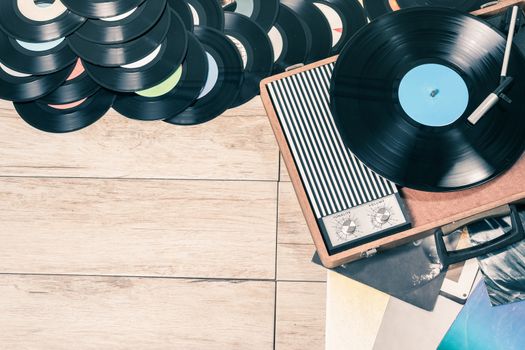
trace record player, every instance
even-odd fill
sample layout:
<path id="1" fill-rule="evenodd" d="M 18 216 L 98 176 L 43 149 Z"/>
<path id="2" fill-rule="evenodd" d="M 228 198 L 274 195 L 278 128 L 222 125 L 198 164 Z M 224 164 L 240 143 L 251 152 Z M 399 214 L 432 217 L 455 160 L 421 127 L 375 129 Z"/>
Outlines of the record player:
<path id="1" fill-rule="evenodd" d="M 319 256 L 324 266 L 332 268 L 435 233 L 442 260 L 448 264 L 461 259 L 456 252 L 449 253 L 439 239 L 464 224 L 483 217 L 498 208 L 509 214 L 513 210 L 508 205 L 525 201 L 525 158 L 520 156 L 523 152 L 522 124 L 511 126 L 517 120 L 521 103 L 515 89 L 508 93 L 517 102 L 511 107 L 497 105 L 499 98 L 506 99 L 504 68 L 499 89 L 499 75 L 508 37 L 491 29 L 483 32 L 486 25 L 472 16 L 461 16 L 441 8 L 420 19 L 421 28 L 440 22 L 447 24 L 447 15 L 454 23 L 458 17 L 469 23 L 454 29 L 458 34 L 456 40 L 464 46 L 455 48 L 462 60 L 471 55 L 474 61 L 486 54 L 473 49 L 477 39 L 497 44 L 498 69 L 495 64 L 483 67 L 496 75 L 485 81 L 475 76 L 461 78 L 443 91 L 436 89 L 429 91 L 430 98 L 453 91 L 452 98 L 461 100 L 462 93 L 473 94 L 458 111 L 450 111 L 450 106 L 443 106 L 451 119 L 439 125 L 431 125 L 411 140 L 415 146 L 422 136 L 448 142 L 458 136 L 458 119 L 468 117 L 472 124 L 492 122 L 495 115 L 502 116 L 500 128 L 509 130 L 494 134 L 475 134 L 476 128 L 461 131 L 473 144 L 458 144 L 459 150 L 439 148 L 439 144 L 423 150 L 418 146 L 403 152 L 411 154 L 409 158 L 397 158 L 388 151 L 410 146 L 397 144 L 401 136 L 387 133 L 393 129 L 409 130 L 413 121 L 398 127 L 387 118 L 378 122 L 373 115 L 380 115 L 377 95 L 392 93 L 383 89 L 385 83 L 379 75 L 373 79 L 361 79 L 370 85 L 372 94 L 345 90 L 349 79 L 357 78 L 361 71 L 378 68 L 365 54 L 345 53 L 354 50 L 363 52 L 372 39 L 360 32 L 351 39 L 351 48 L 344 49 L 338 66 L 337 56 L 271 77 L 261 82 L 261 96 L 275 134 Z M 410 78 L 411 69 L 421 67 L 440 78 L 455 73 L 439 67 L 437 62 L 420 62 L 404 72 L 404 76 L 392 78 L 398 90 L 403 82 L 408 86 L 407 96 L 416 96 L 419 92 L 410 88 L 411 80 L 418 81 L 418 72 Z M 498 160 L 485 167 L 468 148 L 483 137 L 502 138 L 505 146 L 482 154 L 495 154 Z M 525 6 L 525 1 L 503 1 L 474 12 L 477 17 L 491 18 L 493 26 L 514 5 Z M 494 248 L 523 238 L 523 232 L 514 233 L 484 246 L 461 251 L 463 260 Z M 455 153 L 463 164 L 446 176 L 438 176 L 432 172 L 450 154 Z M 370 112 L 369 122 L 376 130 L 360 128 L 364 122 L 340 117 L 364 107 Z M 514 74 L 519 74 L 512 88 L 523 89 L 522 68 L 512 59 L 507 67 Z M 387 23 L 393 16 L 380 17 L 385 36 L 391 38 L 395 33 L 397 22 Z M 396 57 L 378 56 L 377 62 L 383 61 L 387 77 L 388 59 L 392 62 L 390 68 L 397 67 Z M 435 130 L 443 127 L 451 129 L 452 139 L 440 139 Z M 419 161 L 421 166 L 407 165 L 412 171 L 398 171 L 407 159 Z M 404 10 L 398 16 L 420 16 L 425 10 Z M 428 150 L 428 158 L 436 157 L 435 164 L 425 168 L 423 162 L 432 163 L 425 158 L 416 158 Z M 469 38 L 467 29 L 480 25 L 477 38 Z M 523 57 L 522 49 L 517 42 L 510 57 Z M 498 100 L 488 103 L 491 91 L 486 90 L 492 83 Z M 374 164 L 374 155 L 389 154 L 381 161 Z M 412 106 L 408 97 L 405 111 L 413 107 L 420 110 L 426 106 Z M 509 28 L 514 28 L 517 16 L 513 14 L 514 22 L 510 19 Z M 393 50 L 402 49 L 405 44 L 401 40 Z M 345 94 L 346 100 L 333 101 Z M 363 39 L 362 48 L 356 41 Z M 355 97 L 355 103 L 346 103 Z M 390 161 L 390 166 L 381 167 Z M 385 153 L 379 148 L 385 146 Z"/>

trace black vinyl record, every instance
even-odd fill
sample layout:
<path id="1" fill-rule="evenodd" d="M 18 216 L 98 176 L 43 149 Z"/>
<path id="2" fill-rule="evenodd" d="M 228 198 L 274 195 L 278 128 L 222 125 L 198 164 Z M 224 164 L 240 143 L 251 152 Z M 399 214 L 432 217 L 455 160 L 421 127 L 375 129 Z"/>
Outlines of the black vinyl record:
<path id="1" fill-rule="evenodd" d="M 76 131 L 84 128 L 99 120 L 110 109 L 114 99 L 114 95 L 105 89 L 101 89 L 97 92 L 83 101 L 79 105 L 71 108 L 59 109 L 58 106 L 51 106 L 40 101 L 29 102 L 25 103 L 15 103 L 14 105 L 21 118 L 30 125 L 39 130 L 52 133 L 66 133 Z"/>
<path id="2" fill-rule="evenodd" d="M 74 63 L 68 67 L 57 72 L 45 75 L 30 75 L 20 74 L 14 75 L 6 72 L 6 67 L 0 67 L 0 99 L 12 101 L 23 102 L 35 100 L 43 96 L 48 94 L 60 86 L 68 77 L 74 68 Z"/>
<path id="3" fill-rule="evenodd" d="M 225 27 L 224 32 L 236 45 L 243 60 L 244 68 L 243 73 L 244 77 L 239 94 L 234 103 L 229 107 L 237 107 L 247 102 L 259 94 L 260 90 L 259 84 L 261 80 L 269 76 L 272 70 L 274 61 L 272 45 L 265 31 L 257 24 L 244 15 L 233 13 L 225 13 Z"/>
<path id="4" fill-rule="evenodd" d="M 331 91 L 331 107 L 340 132 L 349 149 L 372 170 L 402 186 L 428 191 L 452 191 L 476 186 L 496 177 L 514 164 L 522 154 L 525 147 L 525 80 L 525 58 L 515 46 L 510 56 L 509 75 L 516 79 L 507 94 L 513 103 L 499 102 L 474 126 L 466 119 L 500 84 L 500 74 L 507 38 L 480 20 L 467 14 L 444 8 L 415 8 L 396 12 L 380 17 L 355 35 L 344 49 L 334 69 Z"/>
<path id="5" fill-rule="evenodd" d="M 208 59 L 209 64 L 208 77 L 203 90 L 198 98 L 190 107 L 180 114 L 175 117 L 166 120 L 168 123 L 180 125 L 193 125 L 207 122 L 219 116 L 230 107 L 237 97 L 240 87 L 243 81 L 243 65 L 241 57 L 235 45 L 222 33 L 212 28 L 202 27 L 199 26 L 195 28 L 195 34 L 209 56 Z M 212 82 L 209 77 L 215 77 Z"/>
<path id="6" fill-rule="evenodd" d="M 181 19 L 174 13 L 172 13 L 170 28 L 166 38 L 160 46 L 146 57 L 153 57 L 153 59 L 144 64 L 135 62 L 129 65 L 118 67 L 104 67 L 83 61 L 86 70 L 95 81 L 105 88 L 118 92 L 133 92 L 150 88 L 160 83 L 175 72 L 186 56 L 188 40 L 188 33 L 185 29 Z"/>
<path id="7" fill-rule="evenodd" d="M 222 31 L 224 27 L 224 12 L 222 8 L 217 0 L 185 0 L 194 12 L 194 26 L 204 26 L 213 28 Z"/>
<path id="8" fill-rule="evenodd" d="M 67 44 L 66 39 L 60 39 L 54 42 L 43 43 L 41 44 L 27 43 L 13 39 L 0 30 L 0 62 L 12 69 L 23 73 L 39 75 L 48 74 L 61 70 L 72 64 L 76 61 L 77 57 Z"/>
<path id="9" fill-rule="evenodd" d="M 281 4 L 276 23 L 269 33 L 273 48 L 275 61 L 273 70 L 273 74 L 284 72 L 289 67 L 298 64 L 305 63 L 311 48 L 311 38 L 304 22 L 293 10 Z"/>
<path id="10" fill-rule="evenodd" d="M 78 59 L 76 66 L 74 70 L 63 84 L 49 94 L 39 99 L 40 102 L 47 104 L 60 105 L 73 103 L 75 102 L 91 96 L 102 88 L 95 82 L 90 77 L 85 71 L 80 59 Z"/>
<path id="11" fill-rule="evenodd" d="M 368 23 L 364 9 L 357 0 L 306 0 L 317 6 L 326 17 L 332 29 L 332 46 L 331 55 L 338 55 L 350 38 L 360 29 Z"/>
<path id="12" fill-rule="evenodd" d="M 235 12 L 249 17 L 263 28 L 267 33 L 275 23 L 279 12 L 279 0 L 236 0 L 235 4 L 233 11 Z"/>
<path id="13" fill-rule="evenodd" d="M 166 93 L 159 96 L 152 97 L 139 95 L 135 93 L 131 94 L 118 94 L 112 107 L 121 114 L 132 119 L 151 121 L 149 120 L 161 120 L 173 117 L 181 113 L 193 103 L 199 95 L 206 81 L 208 74 L 208 62 L 206 54 L 203 48 L 194 35 L 190 33 L 188 40 L 188 51 L 186 59 L 182 65 L 180 78 L 173 89 Z"/>
<path id="14" fill-rule="evenodd" d="M 133 40 L 120 44 L 114 44 L 108 45 L 100 44 L 86 40 L 76 33 L 68 37 L 69 44 L 73 51 L 84 60 L 99 66 L 110 67 L 116 67 L 129 64 L 135 62 L 144 57 L 157 48 L 166 38 L 171 22 L 172 10 L 168 9 L 164 13 L 159 21 L 145 34 Z"/>
<path id="15" fill-rule="evenodd" d="M 431 6 L 438 7 L 444 7 L 456 9 L 460 11 L 469 12 L 474 11 L 481 8 L 481 6 L 489 2 L 488 0 L 363 0 L 363 4 L 370 19 L 374 19 L 384 14 L 403 9 L 413 7 L 427 7 Z"/>
<path id="16" fill-rule="evenodd" d="M 305 23 L 310 36 L 311 36 L 312 45 L 305 63 L 309 63 L 321 60 L 330 56 L 332 48 L 332 36 L 330 24 L 321 10 L 311 2 L 304 1 L 298 2 L 294 0 L 281 0 L 281 3 L 294 11 Z"/>
<path id="17" fill-rule="evenodd" d="M 181 19 L 184 23 L 187 30 L 193 32 L 194 23 L 193 20 L 193 16 L 190 8 L 188 4 L 185 0 L 168 0 L 168 6 L 178 14 Z"/>
<path id="18" fill-rule="evenodd" d="M 123 18 L 115 20 L 99 19 L 89 19 L 74 33 L 79 37 L 90 42 L 107 45 L 124 43 L 135 39 L 147 32 L 159 21 L 166 8 L 166 0 L 156 0 L 154 1 L 146 1 L 139 6 L 131 13 L 127 16 Z"/>
<path id="19" fill-rule="evenodd" d="M 31 1 L 35 8 L 30 8 L 34 13 L 30 14 L 28 9 L 25 16 L 18 7 L 18 0 L 2 0 L 0 3 L 0 28 L 2 29 L 13 38 L 30 42 L 43 42 L 50 41 L 62 38 L 70 34 L 79 28 L 84 23 L 86 19 L 66 9 L 52 18 L 46 20 L 46 16 L 50 15 L 53 5 L 48 8 L 44 7 L 39 7 L 36 2 L 29 0 L 23 0 L 20 2 L 26 4 Z M 39 20 L 32 19 L 28 17 L 30 15 L 37 16 Z M 53 6 L 59 6 L 58 4 Z"/>
<path id="20" fill-rule="evenodd" d="M 120 15 L 132 10 L 145 1 L 146 0 L 88 0 L 90 1 L 82 0 L 61 0 L 69 9 L 78 14 L 85 17 L 98 19 L 112 17 Z"/>

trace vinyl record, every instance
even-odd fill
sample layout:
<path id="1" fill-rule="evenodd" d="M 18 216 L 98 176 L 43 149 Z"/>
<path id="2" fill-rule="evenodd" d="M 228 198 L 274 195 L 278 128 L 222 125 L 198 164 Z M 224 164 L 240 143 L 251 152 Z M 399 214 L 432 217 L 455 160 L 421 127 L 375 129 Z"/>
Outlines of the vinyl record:
<path id="1" fill-rule="evenodd" d="M 338 55 L 340 52 L 351 37 L 361 28 L 367 24 L 367 19 L 363 8 L 357 0 L 306 0 L 317 6 L 325 16 L 329 23 L 332 30 L 332 46 L 331 55 Z"/>
<path id="2" fill-rule="evenodd" d="M 160 19 L 166 8 L 166 0 L 156 0 L 154 1 L 146 1 L 132 11 L 120 16 L 101 19 L 89 19 L 74 33 L 79 37 L 90 42 L 107 45 L 112 44 L 118 44 L 134 40 L 150 30 Z"/>
<path id="3" fill-rule="evenodd" d="M 86 19 L 70 11 L 64 6 L 60 0 L 56 0 L 51 5 L 43 1 L 38 4 L 33 0 L 2 0 L 0 3 L 0 27 L 10 36 L 17 39 L 29 42 L 42 42 L 55 40 L 63 38 L 79 28 L 84 23 Z"/>
<path id="4" fill-rule="evenodd" d="M 213 28 L 222 31 L 224 27 L 224 12 L 217 0 L 185 0 L 188 4 L 193 15 L 193 21 L 195 26 L 204 26 Z"/>
<path id="5" fill-rule="evenodd" d="M 0 99 L 11 101 L 23 102 L 35 100 L 43 96 L 48 94 L 57 88 L 65 81 L 72 71 L 74 67 L 74 64 L 64 69 L 54 73 L 45 75 L 30 75 L 14 71 L 0 63 Z"/>
<path id="6" fill-rule="evenodd" d="M 180 114 L 175 117 L 166 120 L 168 123 L 180 125 L 191 125 L 200 124 L 212 120 L 220 115 L 232 105 L 236 98 L 243 80 L 242 70 L 243 65 L 241 57 L 235 45 L 223 34 L 215 29 L 199 26 L 195 28 L 195 34 L 203 46 L 206 52 L 208 60 L 208 76 L 204 87 L 197 99 L 190 107 Z"/>
<path id="7" fill-rule="evenodd" d="M 486 0 L 363 0 L 363 3 L 369 18 L 372 20 L 384 14 L 411 7 L 427 7 L 432 6 L 453 8 L 461 11 L 468 12 L 474 11 L 481 8 L 481 6 L 489 2 Z"/>
<path id="8" fill-rule="evenodd" d="M 479 19 L 457 11 L 443 8 L 411 8 L 380 17 L 355 35 L 344 49 L 335 67 L 331 90 L 331 105 L 340 133 L 349 149 L 372 170 L 402 186 L 428 191 L 452 191 L 476 186 L 496 177 L 514 164 L 522 154 L 525 147 L 525 100 L 522 96 L 525 92 L 525 58 L 515 46 L 512 50 L 508 74 L 516 79 L 507 94 L 513 103 L 501 102 L 494 107 L 474 126 L 466 119 L 499 85 L 499 77 L 507 39 Z"/>
<path id="9" fill-rule="evenodd" d="M 284 72 L 289 67 L 298 64 L 305 63 L 311 48 L 311 38 L 305 24 L 293 10 L 281 4 L 276 23 L 268 33 L 273 47 L 275 64 L 274 62 L 273 74 Z"/>
<path id="10" fill-rule="evenodd" d="M 23 73 L 39 75 L 48 74 L 61 70 L 72 64 L 76 61 L 77 57 L 69 47 L 63 38 L 54 41 L 41 43 L 31 43 L 13 39 L 0 30 L 0 62 L 12 69 Z"/>
<path id="11" fill-rule="evenodd" d="M 279 0 L 236 0 L 234 12 L 237 13 L 242 14 L 249 17 L 263 28 L 267 33 L 275 23 L 279 12 Z"/>
<path id="12" fill-rule="evenodd" d="M 181 19 L 174 13 L 172 13 L 170 28 L 166 38 L 161 45 L 147 56 L 140 60 L 124 66 L 118 67 L 104 67 L 93 64 L 83 60 L 84 67 L 88 73 L 97 83 L 106 88 L 118 92 L 133 92 L 150 88 L 159 84 L 175 72 L 186 56 L 188 39 L 188 33 L 185 29 Z"/>
<path id="13" fill-rule="evenodd" d="M 129 64 L 137 61 L 146 56 L 153 51 L 165 40 L 170 27 L 171 9 L 168 9 L 157 23 L 145 34 L 131 41 L 120 44 L 103 45 L 86 40 L 76 33 L 68 37 L 68 42 L 73 51 L 84 60 L 99 66 L 110 67 L 116 67 Z"/>
<path id="14" fill-rule="evenodd" d="M 259 84 L 261 80 L 267 77 L 271 74 L 273 66 L 273 51 L 271 43 L 265 31 L 257 24 L 244 15 L 233 13 L 225 13 L 225 27 L 224 32 L 233 42 L 239 51 L 243 60 L 244 69 L 243 72 L 244 77 L 239 94 L 235 101 L 231 107 L 237 107 L 247 102 L 259 94 L 260 90 Z"/>
<path id="15" fill-rule="evenodd" d="M 87 1 L 77 0 L 61 0 L 69 9 L 78 14 L 85 17 L 97 19 L 118 16 L 126 13 L 137 7 L 146 0 L 91 0 Z"/>
<path id="16" fill-rule="evenodd" d="M 205 84 L 208 74 L 208 62 L 206 54 L 203 48 L 194 35 L 190 33 L 188 39 L 188 51 L 186 59 L 176 73 L 161 84 L 149 90 L 131 94 L 118 94 L 112 107 L 121 114 L 132 119 L 151 121 L 149 120 L 162 120 L 176 116 L 182 112 L 187 108 L 196 100 Z"/>
<path id="17" fill-rule="evenodd" d="M 44 104 L 59 105 L 70 104 L 91 96 L 101 89 L 99 85 L 92 80 L 85 70 L 80 59 L 78 59 L 75 67 L 65 82 L 55 90 L 38 100 Z"/>
<path id="18" fill-rule="evenodd" d="M 281 0 L 281 3 L 291 9 L 305 22 L 307 30 L 311 37 L 312 45 L 305 63 L 309 63 L 321 60 L 330 56 L 332 48 L 332 36 L 330 24 L 320 9 L 311 2 L 304 1 L 298 2 L 294 0 Z"/>
<path id="19" fill-rule="evenodd" d="M 187 30 L 193 32 L 194 23 L 193 20 L 193 15 L 190 8 L 188 4 L 185 0 L 168 0 L 167 2 L 169 7 L 177 13 L 183 22 Z"/>
<path id="20" fill-rule="evenodd" d="M 39 130 L 52 133 L 66 133 L 76 131 L 84 128 L 92 124 L 97 121 L 110 109 L 114 99 L 114 95 L 105 89 L 101 89 L 93 95 L 73 105 L 50 105 L 37 101 L 25 103 L 15 103 L 14 105 L 18 113 L 26 123 Z"/>

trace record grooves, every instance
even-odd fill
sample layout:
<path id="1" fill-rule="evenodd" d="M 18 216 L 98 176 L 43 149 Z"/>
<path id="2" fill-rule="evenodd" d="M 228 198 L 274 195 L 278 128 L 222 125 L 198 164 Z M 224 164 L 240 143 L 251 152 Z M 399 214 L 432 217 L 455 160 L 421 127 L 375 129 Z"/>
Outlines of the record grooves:
<path id="1" fill-rule="evenodd" d="M 29 42 L 45 42 L 63 38 L 78 29 L 84 23 L 86 19 L 70 11 L 64 7 L 58 1 L 53 3 L 50 7 L 40 7 L 32 0 L 2 0 L 0 3 L 0 27 L 11 36 L 17 39 Z M 19 3 L 24 6 L 24 15 L 18 7 Z M 26 16 L 33 16 L 39 20 L 33 20 Z"/>
<path id="2" fill-rule="evenodd" d="M 272 74 L 284 72 L 287 68 L 297 64 L 303 64 L 306 60 L 311 47 L 311 38 L 305 24 L 294 11 L 281 4 L 278 17 L 274 27 L 270 33 L 270 37 L 274 48 L 274 54 L 275 62 Z M 278 46 L 281 50 L 276 49 Z"/>
<path id="3" fill-rule="evenodd" d="M 332 29 L 332 34 L 334 37 L 339 36 L 337 40 L 333 39 L 333 45 L 331 53 L 333 55 L 338 55 L 351 37 L 368 22 L 363 8 L 357 0 L 307 0 L 315 5 L 322 10 L 331 23 Z M 334 16 L 338 17 L 341 22 L 342 28 L 337 28 Z M 377 0 L 380 1 L 389 1 L 387 0 Z"/>
<path id="4" fill-rule="evenodd" d="M 480 9 L 485 4 L 489 2 L 488 0 L 363 0 L 363 4 L 366 11 L 371 20 L 387 13 L 412 7 L 445 7 L 465 12 L 471 12 Z"/>
<path id="5" fill-rule="evenodd" d="M 75 65 L 73 63 L 72 65 L 54 73 L 43 75 L 29 75 L 15 76 L 6 72 L 5 67 L 0 67 L 0 98 L 8 101 L 23 102 L 35 100 L 43 96 L 48 94 L 58 88 L 67 78 L 73 70 Z"/>
<path id="6" fill-rule="evenodd" d="M 238 0 L 230 5 L 234 8 L 233 12 L 241 14 L 249 17 L 253 21 L 260 25 L 267 33 L 275 23 L 278 15 L 279 9 L 279 0 Z"/>
<path id="7" fill-rule="evenodd" d="M 76 33 L 67 38 L 70 46 L 75 53 L 83 59 L 94 64 L 106 67 L 115 67 L 129 64 L 139 60 L 157 48 L 165 39 L 171 24 L 171 9 L 167 9 L 155 26 L 142 36 L 128 42 L 120 44 L 104 45 L 86 40 Z"/>
<path id="8" fill-rule="evenodd" d="M 270 75 L 273 67 L 273 49 L 270 41 L 264 30 L 257 24 L 245 16 L 237 13 L 227 13 L 225 15 L 225 27 L 224 32 L 236 45 L 240 52 L 244 62 L 243 78 L 243 83 L 240 88 L 239 94 L 231 108 L 239 106 L 247 102 L 259 94 L 259 87 L 260 81 Z"/>
<path id="9" fill-rule="evenodd" d="M 177 13 L 183 22 L 185 26 L 188 31 L 193 32 L 194 23 L 193 20 L 193 16 L 190 8 L 188 4 L 185 0 L 168 0 L 167 2 L 169 7 Z"/>
<path id="10" fill-rule="evenodd" d="M 213 28 L 222 31 L 224 27 L 224 13 L 222 8 L 217 0 L 186 0 L 188 4 L 191 8 L 194 15 L 194 25 L 197 26 L 198 25 Z"/>
<path id="11" fill-rule="evenodd" d="M 39 101 L 46 104 L 55 105 L 61 105 L 74 103 L 83 99 L 91 96 L 101 89 L 99 85 L 91 79 L 85 71 L 79 58 L 75 68 L 73 71 L 65 82 L 55 90 L 41 98 Z"/>
<path id="12" fill-rule="evenodd" d="M 121 15 L 135 8 L 146 0 L 91 0 L 87 1 L 71 0 L 62 0 L 63 3 L 70 9 L 81 16 L 98 19 Z"/>
<path id="13" fill-rule="evenodd" d="M 525 148 L 525 100 L 522 96 L 525 86 L 523 79 L 516 79 L 508 92 L 511 103 L 499 103 L 475 125 L 468 123 L 467 118 L 499 84 L 499 78 L 506 42 L 506 38 L 483 21 L 472 16 L 444 8 L 411 8 L 380 17 L 355 35 L 342 53 L 335 68 L 331 91 L 332 96 L 331 107 L 342 137 L 352 152 L 372 170 L 400 185 L 426 191 L 450 191 L 468 188 L 484 183 L 504 172 L 519 159 Z M 525 77 L 525 58 L 515 46 L 510 57 L 509 76 Z"/>
<path id="14" fill-rule="evenodd" d="M 193 125 L 207 122 L 217 117 L 227 110 L 235 100 L 243 80 L 243 63 L 238 51 L 234 44 L 222 33 L 212 28 L 200 27 L 195 27 L 195 34 L 209 56 L 208 59 L 209 64 L 208 79 L 204 88 L 199 97 L 190 107 L 180 114 L 175 117 L 166 120 L 168 123 L 180 125 Z M 216 78 L 211 81 L 210 77 Z"/>
<path id="15" fill-rule="evenodd" d="M 17 111 L 24 121 L 30 125 L 40 130 L 53 133 L 66 133 L 76 131 L 84 128 L 99 120 L 110 109 L 115 96 L 105 89 L 101 89 L 77 106 L 72 108 L 62 109 L 55 108 L 39 101 L 35 101 L 26 103 L 15 103 L 14 105 Z"/>
<path id="16" fill-rule="evenodd" d="M 102 67 L 83 60 L 85 68 L 88 73 L 97 83 L 106 88 L 116 92 L 133 92 L 150 88 L 160 83 L 169 76 L 174 73 L 182 62 L 186 55 L 187 50 L 188 36 L 181 19 L 172 11 L 170 27 L 166 38 L 158 48 L 147 56 L 154 57 L 151 62 L 144 63 L 138 62 L 134 62 L 133 64 L 119 67 Z"/>
<path id="17" fill-rule="evenodd" d="M 174 117 L 188 108 L 198 97 L 206 81 L 208 73 L 208 63 L 205 51 L 193 34 L 189 34 L 188 41 L 188 51 L 186 59 L 182 66 L 182 70 L 180 79 L 170 91 L 160 96 L 152 97 L 146 97 L 135 94 L 118 94 L 113 105 L 114 109 L 128 118 L 140 120 L 161 120 Z"/>
<path id="18" fill-rule="evenodd" d="M 305 21 L 308 32 L 311 37 L 312 45 L 305 63 L 311 63 L 329 57 L 332 49 L 332 34 L 330 25 L 323 13 L 313 4 L 307 1 L 298 2 L 294 0 L 281 0 L 281 3 L 294 11 L 299 17 Z"/>
<path id="19" fill-rule="evenodd" d="M 59 40 L 54 43 L 37 44 L 20 42 L 8 36 L 0 30 L 0 53 L 1 51 L 0 61 L 13 70 L 29 74 L 41 75 L 53 73 L 63 69 L 72 64 L 76 61 L 77 57 L 67 44 L 66 40 Z M 33 47 L 33 50 L 28 49 Z"/>
<path id="20" fill-rule="evenodd" d="M 112 20 L 90 19 L 75 32 L 75 35 L 80 37 L 85 40 L 95 43 L 108 45 L 111 44 L 118 44 L 131 41 L 141 36 L 152 28 L 160 19 L 166 8 L 166 0 L 157 0 L 155 1 L 145 1 L 130 14 L 122 19 L 116 20 Z"/>

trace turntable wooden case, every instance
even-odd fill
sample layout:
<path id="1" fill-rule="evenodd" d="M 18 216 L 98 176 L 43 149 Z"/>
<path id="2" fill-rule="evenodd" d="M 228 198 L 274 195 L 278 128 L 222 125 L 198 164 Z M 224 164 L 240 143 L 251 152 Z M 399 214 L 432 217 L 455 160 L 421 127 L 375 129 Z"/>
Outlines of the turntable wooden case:
<path id="1" fill-rule="evenodd" d="M 405 201 L 413 223 L 412 229 L 391 235 L 330 256 L 309 200 L 295 160 L 289 145 L 268 90 L 268 84 L 337 61 L 337 55 L 330 58 L 277 75 L 266 79 L 261 82 L 261 97 L 278 143 L 285 163 L 316 248 L 324 267 L 331 268 L 368 256 L 368 252 L 375 252 L 395 247 L 432 234 L 435 229 L 459 222 L 476 216 L 480 216 L 497 208 L 510 204 L 525 202 L 525 156 L 510 170 L 493 181 L 473 189 L 449 193 L 431 193 L 402 188 L 400 192 L 401 196 Z M 474 12 L 473 14 L 481 17 L 499 14 L 511 6 L 518 5 L 525 8 L 525 0 L 507 0 Z"/>

